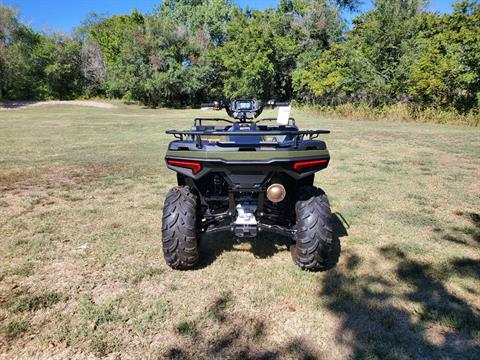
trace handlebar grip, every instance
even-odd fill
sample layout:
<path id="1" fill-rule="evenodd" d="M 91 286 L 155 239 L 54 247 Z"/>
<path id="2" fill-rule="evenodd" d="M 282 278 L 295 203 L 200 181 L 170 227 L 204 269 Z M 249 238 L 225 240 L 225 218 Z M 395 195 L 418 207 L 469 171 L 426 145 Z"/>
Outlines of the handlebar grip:
<path id="1" fill-rule="evenodd" d="M 223 104 L 222 103 L 218 101 L 213 101 L 215 102 L 207 103 L 203 103 L 201 104 L 201 108 L 210 108 L 214 110 L 219 110 L 223 108 Z"/>

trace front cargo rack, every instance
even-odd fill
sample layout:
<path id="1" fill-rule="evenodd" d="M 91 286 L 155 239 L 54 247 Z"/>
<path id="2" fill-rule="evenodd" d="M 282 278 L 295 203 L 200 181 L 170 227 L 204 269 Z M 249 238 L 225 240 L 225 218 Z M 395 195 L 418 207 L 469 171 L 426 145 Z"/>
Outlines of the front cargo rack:
<path id="1" fill-rule="evenodd" d="M 216 130 L 206 129 L 204 130 L 187 130 L 183 131 L 173 130 L 167 130 L 165 134 L 169 134 L 182 141 L 186 137 L 190 137 L 196 144 L 196 148 L 202 148 L 202 136 L 277 136 L 279 135 L 290 136 L 295 147 L 298 147 L 299 142 L 303 140 L 306 135 L 311 140 L 316 138 L 321 134 L 329 134 L 331 130 L 305 130 L 291 129 L 273 130 L 251 131 L 252 130 L 244 131 L 234 131 Z M 264 145 L 275 146 L 279 142 L 267 142 L 261 141 L 257 144 Z M 230 144 L 235 142 L 224 142 L 218 141 L 217 144 Z"/>
<path id="2" fill-rule="evenodd" d="M 206 118 L 198 117 L 194 119 L 194 125 L 197 126 L 201 126 L 203 122 L 207 121 L 218 122 L 224 122 L 232 124 L 236 123 L 237 121 L 232 120 L 223 118 Z M 247 121 L 244 123 L 250 123 L 250 124 L 254 123 L 256 124 L 267 121 L 277 121 L 277 118 L 273 117 L 268 117 L 266 118 L 258 119 L 254 121 Z M 295 120 L 293 117 L 289 117 L 288 122 L 289 126 L 290 125 L 296 126 Z"/>

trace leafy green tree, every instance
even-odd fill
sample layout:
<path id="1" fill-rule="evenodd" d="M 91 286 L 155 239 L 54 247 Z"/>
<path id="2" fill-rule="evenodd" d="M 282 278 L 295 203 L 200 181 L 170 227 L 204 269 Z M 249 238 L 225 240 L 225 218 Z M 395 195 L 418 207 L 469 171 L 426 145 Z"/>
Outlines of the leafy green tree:
<path id="1" fill-rule="evenodd" d="M 254 97 L 264 99 L 271 97 L 274 91 L 275 85 L 274 48 L 274 39 L 272 30 L 268 22 L 268 17 L 264 14 L 255 10 L 250 16 L 244 14 L 233 21 L 229 28 L 228 35 L 228 40 L 220 50 L 219 55 L 222 60 L 221 76 L 223 80 L 223 93 L 227 98 L 250 97 Z"/>
<path id="2" fill-rule="evenodd" d="M 409 43 L 415 36 L 419 25 L 417 17 L 425 3 L 420 0 L 377 0 L 373 9 L 354 19 L 352 30 L 346 34 L 344 42 L 340 40 L 331 50 L 317 51 L 304 66 L 300 66 L 294 73 L 295 83 L 295 89 L 298 99 L 328 105 L 336 105 L 347 102 L 363 102 L 376 106 L 395 101 L 401 97 L 401 90 L 404 85 L 402 81 L 408 68 L 398 66 L 405 53 L 410 50 Z"/>
<path id="3" fill-rule="evenodd" d="M 2 97 L 2 92 L 4 89 L 4 84 L 6 75 L 6 56 L 5 51 L 7 44 L 11 43 L 11 35 L 14 30 L 18 25 L 17 13 L 15 9 L 0 4 L 0 101 Z"/>
<path id="4" fill-rule="evenodd" d="M 387 84 L 385 80 L 370 61 L 359 50 L 347 45 L 337 45 L 330 49 L 325 51 L 305 69 L 300 69 L 294 72 L 294 86 L 297 91 L 297 95 L 302 101 L 333 106 L 348 102 L 364 102 L 373 106 L 378 105 L 386 101 Z"/>
<path id="5" fill-rule="evenodd" d="M 455 4 L 453 13 L 449 15 L 437 16 L 429 16 L 429 21 L 424 21 L 425 27 L 419 34 L 415 42 L 417 56 L 410 64 L 410 73 L 406 80 L 408 91 L 415 103 L 422 107 L 431 106 L 446 108 L 453 108 L 465 112 L 475 108 L 480 109 L 480 4 L 476 1 L 461 1 Z"/>
<path id="6" fill-rule="evenodd" d="M 90 21 L 89 37 L 95 40 L 104 56 L 106 73 L 106 93 L 110 96 L 141 101 L 151 106 L 165 105 L 172 106 L 183 106 L 198 103 L 207 96 L 216 83 L 216 77 L 210 54 L 211 49 L 221 46 L 226 36 L 226 27 L 235 8 L 229 0 L 206 0 L 198 1 L 171 0 L 163 2 L 148 18 L 135 12 L 130 15 Z"/>
<path id="7" fill-rule="evenodd" d="M 45 99 L 50 98 L 65 99 L 73 98 L 82 94 L 83 80 L 80 70 L 80 42 L 72 38 L 54 34 L 48 35 L 38 33 L 19 22 L 15 11 L 10 8 L 0 7 L 0 94 L 3 98 L 12 100 L 29 99 Z"/>
<path id="8" fill-rule="evenodd" d="M 135 10 L 131 15 L 113 16 L 107 19 L 94 17 L 88 20 L 89 24 L 85 30 L 88 34 L 85 41 L 100 48 L 105 66 L 105 83 L 104 87 L 107 95 L 114 97 L 130 99 L 138 99 L 137 95 L 139 87 L 137 83 L 139 76 L 145 73 L 145 69 L 148 61 L 145 40 L 145 18 Z"/>
<path id="9" fill-rule="evenodd" d="M 218 61 L 213 54 L 215 50 L 223 45 L 227 36 L 227 27 L 238 8 L 229 0 L 200 0 L 196 1 L 178 0 L 171 0 L 163 2 L 147 21 L 147 41 L 149 48 L 149 59 L 151 74 L 145 84 L 145 95 L 151 103 L 179 106 L 196 104 L 213 95 L 218 94 L 219 84 L 218 72 L 216 67 Z"/>
<path id="10" fill-rule="evenodd" d="M 10 7 L 0 5 L 0 99 L 4 98 L 8 99 L 18 97 L 18 85 L 23 82 L 26 72 L 25 68 L 28 64 L 23 59 L 26 52 L 24 49 L 25 46 L 19 46 L 19 42 L 24 38 L 30 41 L 25 41 L 24 43 L 35 41 L 26 27 L 21 24 L 18 19 L 16 10 Z"/>
<path id="11" fill-rule="evenodd" d="M 44 58 L 48 59 L 48 64 L 45 65 L 44 69 L 46 88 L 46 93 L 45 97 L 56 99 L 73 99 L 82 95 L 84 81 L 81 71 L 81 43 L 77 40 L 67 37 L 59 36 L 55 36 L 45 39 L 42 43 L 42 47 L 41 51 Z"/>
<path id="12" fill-rule="evenodd" d="M 227 35 L 227 29 L 228 25 L 239 9 L 234 4 L 232 0 L 166 0 L 158 7 L 152 16 L 170 20 L 176 24 L 182 24 L 195 38 L 195 40 L 200 42 L 203 48 L 210 46 L 220 46 L 225 42 Z"/>
<path id="13" fill-rule="evenodd" d="M 354 26 L 349 36 L 350 41 L 364 53 L 384 75 L 388 80 L 392 80 L 395 76 L 395 70 L 402 55 L 402 42 L 415 36 L 417 29 L 417 23 L 416 18 L 425 5 L 426 0 L 376 0 L 374 9 L 354 19 L 353 24 Z"/>
<path id="14" fill-rule="evenodd" d="M 222 59 L 221 70 L 221 76 L 224 85 L 223 92 L 227 97 L 252 96 L 265 99 L 271 97 L 283 100 L 289 100 L 293 97 L 292 78 L 292 72 L 297 68 L 303 66 L 317 57 L 320 50 L 328 48 L 341 38 L 344 24 L 339 15 L 340 10 L 338 6 L 330 2 L 322 0 L 282 0 L 276 10 L 267 10 L 263 12 L 247 10 L 246 14 L 239 14 L 230 25 L 228 33 L 228 39 L 224 46 L 220 49 L 219 54 Z"/>
<path id="15" fill-rule="evenodd" d="M 93 19 L 89 19 L 93 24 L 91 25 L 90 34 L 96 41 L 102 49 L 105 62 L 110 65 L 116 63 L 125 50 L 125 46 L 131 44 L 131 37 L 137 33 L 142 33 L 144 26 L 144 16 L 134 10 L 131 15 L 116 15 L 106 19 L 99 18 L 95 20 L 95 14 Z"/>
<path id="16" fill-rule="evenodd" d="M 275 30 L 276 54 L 276 65 L 277 89 L 282 89 L 281 98 L 290 99 L 294 96 L 294 89 L 292 85 L 292 76 L 296 77 L 300 71 L 304 70 L 317 60 L 323 51 L 330 48 L 342 40 L 345 24 L 340 15 L 341 7 L 355 8 L 356 1 L 339 1 L 335 2 L 320 0 L 282 0 L 276 12 L 278 20 L 271 23 Z M 302 89 L 303 94 L 307 95 Z"/>

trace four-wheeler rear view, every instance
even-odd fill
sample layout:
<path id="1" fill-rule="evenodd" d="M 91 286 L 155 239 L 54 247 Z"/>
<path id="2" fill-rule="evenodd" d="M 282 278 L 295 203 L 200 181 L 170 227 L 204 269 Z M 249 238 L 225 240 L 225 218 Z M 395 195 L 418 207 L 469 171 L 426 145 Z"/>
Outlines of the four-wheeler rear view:
<path id="1" fill-rule="evenodd" d="M 177 172 L 177 184 L 166 195 L 164 207 L 162 228 L 164 257 L 168 265 L 175 269 L 189 269 L 194 267 L 199 258 L 199 240 L 203 233 L 228 231 L 238 238 L 255 238 L 259 232 L 268 231 L 284 235 L 291 239 L 290 249 L 294 262 L 303 269 L 318 270 L 326 267 L 332 245 L 331 213 L 327 195 L 313 185 L 315 173 L 327 167 L 330 157 L 325 142 L 317 139 L 320 134 L 328 134 L 329 130 L 299 130 L 294 119 L 288 116 L 279 123 L 276 118 L 257 119 L 264 108 L 286 106 L 290 104 L 269 101 L 264 104 L 256 100 L 237 100 L 230 102 L 202 103 L 202 107 L 218 110 L 225 109 L 233 120 L 218 118 L 195 118 L 193 127 L 188 131 L 167 130 L 177 139 L 170 143 L 165 157 L 168 168 Z"/>

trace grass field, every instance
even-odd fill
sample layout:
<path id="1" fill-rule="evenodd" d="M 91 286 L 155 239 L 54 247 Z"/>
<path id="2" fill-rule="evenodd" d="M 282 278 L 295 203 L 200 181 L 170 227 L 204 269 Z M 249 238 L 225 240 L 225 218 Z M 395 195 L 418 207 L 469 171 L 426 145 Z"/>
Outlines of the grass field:
<path id="1" fill-rule="evenodd" d="M 318 175 L 315 182 L 329 194 L 336 221 L 335 231 L 341 242 L 341 252 L 336 268 L 320 273 L 301 272 L 292 262 L 283 238 L 265 234 L 252 243 L 237 244 L 228 234 L 202 238 L 202 260 L 198 270 L 183 272 L 170 270 L 163 262 L 161 247 L 161 216 L 164 193 L 175 183 L 175 175 L 164 167 L 163 157 L 170 138 L 163 133 L 168 127 L 186 128 L 197 111 L 171 110 L 149 110 L 132 107 L 113 109 L 93 109 L 62 106 L 0 112 L 0 358 L 91 358 L 107 356 L 112 359 L 147 358 L 186 359 L 344 359 L 348 358 L 389 359 L 480 359 L 480 128 L 386 122 L 336 121 L 295 113 L 301 128 L 330 128 L 333 134 L 325 136 L 333 158 L 330 167 Z"/>

